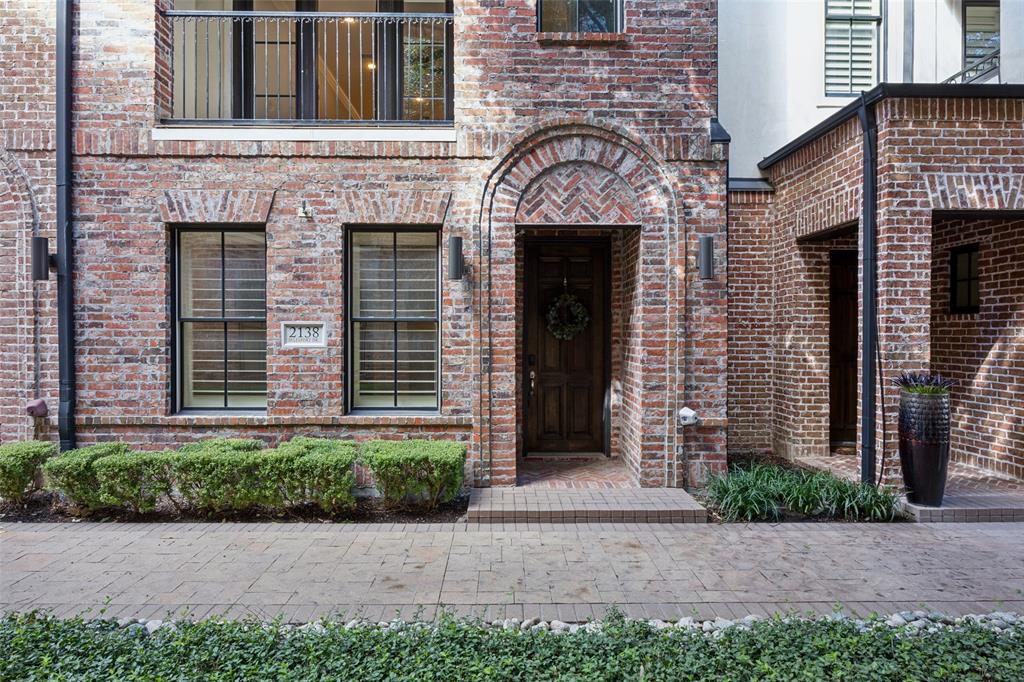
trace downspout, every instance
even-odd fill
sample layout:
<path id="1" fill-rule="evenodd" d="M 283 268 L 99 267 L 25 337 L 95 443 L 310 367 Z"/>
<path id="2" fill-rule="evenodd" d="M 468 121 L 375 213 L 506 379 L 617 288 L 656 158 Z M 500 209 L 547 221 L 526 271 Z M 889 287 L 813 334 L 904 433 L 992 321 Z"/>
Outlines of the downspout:
<path id="1" fill-rule="evenodd" d="M 869 103 L 862 92 L 858 114 L 863 132 L 862 238 L 863 266 L 862 309 L 862 340 L 861 479 L 862 483 L 875 483 L 876 405 L 876 353 L 878 333 L 877 320 L 877 164 L 877 125 L 873 102 Z"/>
<path id="2" fill-rule="evenodd" d="M 73 256 L 74 238 L 71 217 L 72 99 L 72 28 L 73 0 L 58 0 L 56 39 L 56 219 L 58 350 L 59 391 L 58 427 L 61 451 L 73 449 L 76 444 L 74 416 L 75 412 L 75 364 L 73 286 Z"/>

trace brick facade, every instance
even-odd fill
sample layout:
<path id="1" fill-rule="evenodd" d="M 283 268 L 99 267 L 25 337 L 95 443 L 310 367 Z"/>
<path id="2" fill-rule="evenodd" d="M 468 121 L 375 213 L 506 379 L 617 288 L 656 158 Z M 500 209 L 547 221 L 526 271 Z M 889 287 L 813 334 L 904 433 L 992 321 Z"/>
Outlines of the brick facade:
<path id="1" fill-rule="evenodd" d="M 935 219 L 932 245 L 931 370 L 958 380 L 950 395 L 953 419 L 951 454 L 955 460 L 1024 479 L 1024 333 L 1024 220 L 1018 218 L 965 218 L 954 216 L 940 216 Z M 957 246 L 978 244 L 980 310 L 976 313 L 950 313 L 950 250 Z"/>
<path id="2" fill-rule="evenodd" d="M 256 435 L 272 442 L 297 432 L 373 437 L 448 436 L 468 441 L 477 483 L 514 484 L 518 410 L 516 231 L 521 224 L 545 225 L 557 220 L 610 232 L 632 223 L 636 237 L 622 242 L 622 393 L 618 446 L 642 485 L 694 485 L 725 464 L 726 374 L 725 148 L 709 141 L 716 96 L 716 2 L 627 0 L 625 34 L 593 43 L 536 34 L 535 2 L 455 1 L 455 142 L 283 141 L 155 141 L 151 131 L 168 109 L 169 32 L 156 8 L 170 2 L 83 0 L 76 4 L 74 172 L 78 429 L 82 444 L 117 437 L 149 448 L 210 435 Z M 344 297 L 345 229 L 346 225 L 437 224 L 445 251 L 451 234 L 464 237 L 467 274 L 461 282 L 441 278 L 442 399 L 439 415 L 373 418 L 345 414 Z M 33 425 L 22 416 L 25 400 L 37 393 L 56 408 L 55 280 L 33 285 L 26 277 L 31 195 L 36 197 L 42 234 L 52 234 L 53 8 L 22 10 L 22 3 L 0 3 L 0 48 L 14 55 L 15 76 L 1 84 L 5 149 L 2 181 L 13 188 L 0 203 L 0 251 L 20 264 L 16 275 L 2 279 L 4 324 L 0 374 L 21 377 L 0 394 L 4 440 L 32 435 Z M 176 225 L 258 223 L 267 233 L 267 410 L 265 416 L 190 416 L 173 414 L 171 399 L 170 245 Z M 276 331 L 283 320 L 323 319 L 329 332 L 326 348 L 282 348 Z M 695 275 L 696 243 L 702 234 L 716 237 L 717 279 L 701 281 Z M 705 417 L 697 428 L 679 429 L 674 413 L 686 403 Z M 38 381 L 31 373 L 33 324 L 38 325 Z M 53 418 L 34 424 L 36 434 L 52 438 Z M 11 157 L 26 173 L 11 170 Z"/>
<path id="3" fill-rule="evenodd" d="M 733 280 L 730 369 L 730 394 L 739 411 L 730 412 L 730 437 L 738 450 L 761 447 L 770 440 L 775 453 L 790 457 L 826 455 L 829 447 L 828 338 L 828 249 L 854 247 L 853 237 L 833 238 L 834 234 L 859 223 L 862 174 L 860 123 L 854 117 L 767 169 L 775 191 L 767 210 L 758 208 L 741 195 L 734 195 L 729 238 L 739 258 L 770 263 L 770 272 L 755 271 Z M 878 290 L 881 366 L 880 383 L 884 392 L 885 420 L 879 419 L 877 447 L 885 445 L 887 476 L 897 481 L 896 426 L 898 391 L 887 382 L 900 371 L 941 371 L 948 368 L 947 347 L 933 348 L 947 321 L 934 316 L 939 292 L 933 287 L 933 246 L 945 238 L 946 211 L 992 212 L 1019 211 L 1024 201 L 1020 190 L 1024 177 L 1024 102 L 1017 99 L 883 98 L 876 108 L 879 130 L 878 222 Z M 973 400 L 992 412 L 986 444 L 969 446 L 965 416 L 980 408 L 958 401 L 966 413 L 957 417 L 957 457 L 1007 472 L 1017 466 L 1011 457 L 1002 457 L 995 433 L 1016 433 L 1016 412 L 1000 406 L 1017 385 L 1009 376 L 1006 382 L 972 382 Z M 751 315 L 752 324 L 771 324 L 770 349 L 744 328 L 741 315 Z M 772 314 L 752 312 L 746 301 L 757 290 L 771 292 L 764 304 Z M 1012 365 L 1012 349 L 992 361 L 996 368 Z M 770 401 L 765 401 L 763 368 L 770 365 Z M 1020 320 L 1005 318 L 1009 334 L 1021 334 Z M 979 331 L 980 338 L 961 342 L 974 349 L 991 341 Z M 1021 243 L 1008 236 L 1007 249 Z M 970 454 L 988 448 L 991 455 Z"/>

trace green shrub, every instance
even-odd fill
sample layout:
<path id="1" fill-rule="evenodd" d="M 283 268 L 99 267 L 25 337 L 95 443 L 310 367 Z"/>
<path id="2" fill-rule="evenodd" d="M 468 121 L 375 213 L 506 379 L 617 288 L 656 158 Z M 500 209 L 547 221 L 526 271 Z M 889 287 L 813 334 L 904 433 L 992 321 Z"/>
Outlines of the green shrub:
<path id="1" fill-rule="evenodd" d="M 102 508 L 105 504 L 101 497 L 94 463 L 104 457 L 127 454 L 129 450 L 128 446 L 120 443 L 103 443 L 69 451 L 48 460 L 43 464 L 48 486 L 59 491 L 67 500 L 77 507 L 88 510 Z"/>
<path id="2" fill-rule="evenodd" d="M 177 453 L 170 451 L 161 452 L 130 452 L 111 455 L 95 460 L 94 466 L 99 487 L 99 498 L 104 505 L 126 507 L 137 514 L 154 510 L 161 498 L 169 498 L 173 487 L 173 466 Z"/>
<path id="3" fill-rule="evenodd" d="M 404 441 L 387 441 L 377 440 L 364 443 L 359 458 L 372 472 L 376 486 L 386 505 L 396 507 L 411 501 L 420 503 L 428 509 L 434 509 L 438 504 L 452 499 L 460 490 L 463 478 L 466 449 L 463 444 L 451 441 L 408 440 Z"/>
<path id="4" fill-rule="evenodd" d="M 779 477 L 774 468 L 756 464 L 748 469 L 736 469 L 726 476 L 713 477 L 709 483 L 707 492 L 710 500 L 718 509 L 722 516 L 728 521 L 744 520 L 749 521 L 776 520 L 781 516 L 780 506 Z"/>
<path id="5" fill-rule="evenodd" d="M 28 441 L 0 445 L 0 499 L 11 502 L 21 502 L 27 493 L 35 489 L 35 476 L 38 466 L 57 453 L 57 447 L 54 443 L 35 441 Z"/>
<path id="6" fill-rule="evenodd" d="M 898 493 L 890 488 L 846 481 L 824 472 L 791 471 L 775 465 L 754 464 L 749 467 L 732 470 L 728 476 L 715 477 L 709 483 L 707 491 L 708 498 L 725 520 L 765 521 L 779 519 L 784 508 L 810 517 L 823 516 L 830 518 L 853 521 L 890 521 L 899 517 L 900 507 Z"/>
<path id="7" fill-rule="evenodd" d="M 283 481 L 285 499 L 293 505 L 309 503 L 316 504 L 325 512 L 335 512 L 350 509 L 355 503 L 352 491 L 355 481 L 353 466 L 357 456 L 355 443 L 351 441 L 297 437 L 277 448 L 279 454 L 289 458 L 285 463 L 287 472 Z"/>
<path id="8" fill-rule="evenodd" d="M 218 512 L 243 510 L 258 506 L 281 507 L 284 501 L 280 484 L 284 457 L 275 452 L 256 449 L 242 449 L 223 445 L 224 441 L 218 442 L 211 441 L 211 448 L 193 447 L 183 448 L 174 459 L 173 476 L 178 490 L 185 503 L 197 509 Z"/>
<path id="9" fill-rule="evenodd" d="M 242 453 L 258 451 L 264 449 L 264 443 L 256 439 L 214 438 L 191 443 L 181 447 L 178 452 L 185 455 L 196 453 Z"/>
<path id="10" fill-rule="evenodd" d="M 315 628 L 289 628 L 280 623 L 211 620 L 178 623 L 149 635 L 140 627 L 118 628 L 116 622 L 58 618 L 37 614 L 11 614 L 0 617 L 0 680 L 270 680 L 292 682 L 313 680 L 406 681 L 525 681 L 624 682 L 702 680 L 751 680 L 964 681 L 1019 682 L 1024 674 L 1024 630 L 1019 626 L 1000 631 L 973 624 L 907 634 L 887 627 L 865 627 L 851 620 L 767 619 L 748 628 L 728 628 L 712 637 L 684 628 L 659 629 L 642 622 L 608 618 L 600 631 L 555 635 L 548 632 L 493 628 L 441 618 L 436 627 L 346 629 L 344 622 L 328 621 Z"/>

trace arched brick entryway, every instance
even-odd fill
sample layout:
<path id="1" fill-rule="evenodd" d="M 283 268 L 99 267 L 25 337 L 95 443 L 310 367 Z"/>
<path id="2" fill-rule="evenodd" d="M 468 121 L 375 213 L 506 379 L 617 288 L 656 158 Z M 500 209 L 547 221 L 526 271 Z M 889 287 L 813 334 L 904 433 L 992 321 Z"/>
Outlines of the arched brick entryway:
<path id="1" fill-rule="evenodd" d="M 33 421 L 24 411 L 25 405 L 33 396 L 36 357 L 33 339 L 34 302 L 30 268 L 31 241 L 33 221 L 38 219 L 31 199 L 30 190 L 16 161 L 6 150 L 0 148 L 0 263 L 4 263 L 0 271 L 0 443 L 33 438 Z"/>
<path id="2" fill-rule="evenodd" d="M 528 131 L 512 144 L 491 173 L 483 198 L 479 226 L 480 401 L 476 428 L 484 472 L 492 485 L 513 485 L 519 439 L 517 401 L 522 379 L 517 363 L 516 348 L 520 322 L 516 313 L 516 233 L 526 225 L 592 229 L 635 225 L 634 252 L 626 258 L 634 269 L 624 290 L 622 374 L 624 398 L 620 418 L 620 450 L 635 479 L 644 486 L 676 485 L 676 452 L 675 403 L 683 368 L 683 351 L 679 323 L 683 297 L 681 271 L 684 266 L 674 192 L 662 163 L 643 143 L 624 131 L 586 122 L 570 121 Z"/>

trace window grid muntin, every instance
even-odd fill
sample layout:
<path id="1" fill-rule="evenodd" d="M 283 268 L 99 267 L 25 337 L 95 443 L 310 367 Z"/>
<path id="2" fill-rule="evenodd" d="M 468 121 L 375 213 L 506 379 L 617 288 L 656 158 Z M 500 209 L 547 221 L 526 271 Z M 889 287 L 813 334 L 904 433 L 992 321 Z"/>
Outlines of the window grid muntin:
<path id="1" fill-rule="evenodd" d="M 173 247 L 173 303 L 172 308 L 175 317 L 173 346 L 174 352 L 174 371 L 172 375 L 172 405 L 176 411 L 262 411 L 266 409 L 267 382 L 266 375 L 266 270 L 265 264 L 266 252 L 265 232 L 262 226 L 227 226 L 179 227 L 174 230 Z M 263 314 L 259 316 L 247 316 L 227 315 L 227 266 L 226 243 L 227 235 L 239 233 L 259 234 L 263 236 Z M 182 239 L 185 234 L 219 234 L 220 312 L 220 316 L 182 314 L 184 299 L 182 269 L 184 254 Z M 185 325 L 218 324 L 222 326 L 222 349 L 223 376 L 221 380 L 222 406 L 204 406 L 186 405 L 185 367 L 194 368 L 194 352 L 190 359 L 186 359 L 183 347 Z M 261 405 L 249 406 L 231 406 L 229 355 L 231 351 L 229 329 L 230 325 L 240 325 L 255 324 L 262 325 L 264 341 L 263 366 L 263 400 Z"/>
<path id="2" fill-rule="evenodd" d="M 346 248 L 346 299 L 348 312 L 347 336 L 346 398 L 349 412 L 362 413 L 435 413 L 440 409 L 442 356 L 440 340 L 441 326 L 441 262 L 440 229 L 436 226 L 370 226 L 352 227 L 347 231 Z M 398 260 L 398 235 L 410 233 L 432 234 L 434 238 L 435 292 L 433 316 L 419 316 L 399 315 L 398 292 L 399 265 Z M 351 314 L 356 310 L 356 274 L 355 235 L 364 233 L 390 234 L 392 238 L 391 249 L 392 297 L 391 316 L 372 316 Z M 434 404 L 430 406 L 401 406 L 399 389 L 399 329 L 402 324 L 433 324 L 435 328 L 434 341 Z M 392 401 L 390 406 L 356 406 L 358 374 L 356 355 L 360 350 L 356 329 L 359 324 L 386 324 L 391 324 L 391 371 Z"/>
<path id="3" fill-rule="evenodd" d="M 968 244 L 952 248 L 949 253 L 950 265 L 949 290 L 949 311 L 954 314 L 972 314 L 980 311 L 980 244 Z M 967 256 L 967 273 L 961 272 L 960 262 L 960 256 Z M 958 304 L 962 287 L 966 288 L 966 303 Z"/>

